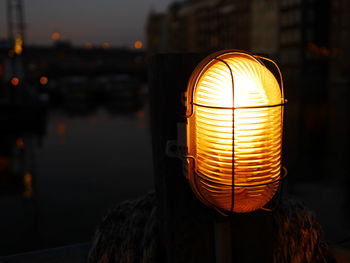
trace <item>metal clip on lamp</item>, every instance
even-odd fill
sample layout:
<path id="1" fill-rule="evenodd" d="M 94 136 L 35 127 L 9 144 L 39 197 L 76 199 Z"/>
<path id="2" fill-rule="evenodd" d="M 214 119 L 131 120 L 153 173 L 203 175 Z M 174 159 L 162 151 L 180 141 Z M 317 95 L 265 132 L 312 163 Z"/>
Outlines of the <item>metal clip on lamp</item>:
<path id="1" fill-rule="evenodd" d="M 229 50 L 215 53 L 202 61 L 192 74 L 188 86 L 186 97 L 186 114 L 187 122 L 186 135 L 187 153 L 186 157 L 187 169 L 187 177 L 193 191 L 199 200 L 225 214 L 233 212 L 240 213 L 250 212 L 262 208 L 272 199 L 279 187 L 281 179 L 285 176 L 286 171 L 281 164 L 283 117 L 284 106 L 285 102 L 281 72 L 278 67 L 273 61 L 257 56 L 242 52 Z M 280 84 L 272 73 L 262 62 L 267 61 L 275 66 L 279 74 Z"/>

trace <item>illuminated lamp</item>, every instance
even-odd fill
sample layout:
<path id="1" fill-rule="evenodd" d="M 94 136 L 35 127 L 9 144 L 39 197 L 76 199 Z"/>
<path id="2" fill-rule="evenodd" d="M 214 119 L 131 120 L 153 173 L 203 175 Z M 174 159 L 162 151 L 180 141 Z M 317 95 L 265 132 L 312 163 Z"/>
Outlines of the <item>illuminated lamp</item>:
<path id="1" fill-rule="evenodd" d="M 14 86 L 19 86 L 20 83 L 20 79 L 17 77 L 12 77 L 11 80 L 11 84 Z"/>
<path id="2" fill-rule="evenodd" d="M 253 211 L 264 207 L 276 193 L 286 172 L 281 163 L 283 115 L 285 101 L 284 96 L 282 78 L 279 68 L 272 60 L 237 51 L 221 51 L 208 57 L 201 62 L 191 75 L 186 94 L 186 139 L 187 153 L 186 157 L 187 177 L 193 191 L 199 200 L 208 206 L 224 213 L 231 212 L 241 213 Z M 265 66 L 264 62 L 274 66 L 278 74 L 279 82 L 272 72 Z"/>
<path id="3" fill-rule="evenodd" d="M 48 78 L 45 76 L 41 76 L 39 81 L 41 85 L 45 86 L 46 85 L 48 84 Z"/>

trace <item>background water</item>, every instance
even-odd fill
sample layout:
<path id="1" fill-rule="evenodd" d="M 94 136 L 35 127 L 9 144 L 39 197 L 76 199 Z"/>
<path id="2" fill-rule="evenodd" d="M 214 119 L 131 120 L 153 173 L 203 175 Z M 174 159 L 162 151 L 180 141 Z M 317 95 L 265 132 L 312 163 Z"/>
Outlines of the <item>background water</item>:
<path id="1" fill-rule="evenodd" d="M 134 198 L 144 194 L 153 188 L 152 165 L 150 135 L 148 121 L 148 106 L 136 105 L 132 102 L 116 102 L 109 105 L 96 105 L 75 102 L 57 109 L 50 109 L 43 124 L 45 131 L 42 135 L 29 134 L 23 136 L 24 146 L 30 153 L 26 153 L 25 162 L 30 162 L 31 185 L 24 184 L 24 188 L 16 189 L 0 196 L 0 207 L 1 211 L 0 224 L 0 255 L 15 253 L 32 250 L 83 242 L 91 240 L 94 231 L 98 223 L 109 208 L 121 201 Z"/>
<path id="2" fill-rule="evenodd" d="M 1 171 L 0 212 L 0 255 L 4 255 L 83 242 L 90 241 L 99 222 L 109 209 L 119 202 L 138 197 L 153 189 L 152 158 L 151 139 L 149 125 L 149 108 L 147 96 L 143 96 L 141 100 L 126 99 L 100 102 L 76 101 L 67 101 L 55 107 L 49 107 L 37 114 L 38 122 L 33 122 L 26 128 L 21 127 L 19 131 L 1 131 L 1 167 L 6 167 L 6 161 L 11 160 L 11 173 Z M 343 173 L 327 172 L 332 153 L 330 152 L 331 144 L 325 143 L 313 150 L 314 155 L 303 154 L 299 159 L 292 159 L 296 154 L 293 149 L 286 149 L 285 156 L 287 168 L 291 168 L 285 182 L 284 195 L 298 199 L 315 212 L 315 216 L 322 226 L 327 240 L 333 242 L 342 241 L 350 236 L 350 210 L 349 193 L 350 179 Z M 286 136 L 292 124 L 287 114 L 285 125 Z M 297 142 L 299 148 L 312 143 L 305 139 Z M 350 249 L 350 243 L 348 239 L 341 245 Z M 17 121 L 26 123 L 24 118 Z M 344 168 L 347 164 L 339 163 Z"/>

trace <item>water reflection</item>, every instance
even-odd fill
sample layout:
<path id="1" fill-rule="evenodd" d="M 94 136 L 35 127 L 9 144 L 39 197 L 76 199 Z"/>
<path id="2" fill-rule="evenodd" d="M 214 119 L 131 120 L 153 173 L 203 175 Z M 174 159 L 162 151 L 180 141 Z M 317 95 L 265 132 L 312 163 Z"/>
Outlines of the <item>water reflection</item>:
<path id="1" fill-rule="evenodd" d="M 136 197 L 153 188 L 150 136 L 148 132 L 148 106 L 145 95 L 141 92 L 144 86 L 138 86 L 132 96 L 126 95 L 119 98 L 117 96 L 79 99 L 65 99 L 59 98 L 62 94 L 57 95 L 50 94 L 51 103 L 37 111 L 32 116 L 19 114 L 19 118 L 13 118 L 15 109 L 6 112 L 2 111 L 2 115 L 11 120 L 11 126 L 1 127 L 0 134 L 0 207 L 2 216 L 0 220 L 0 255 L 3 255 L 70 244 L 90 240 L 98 222 L 110 207 L 123 200 Z"/>
<path id="2" fill-rule="evenodd" d="M 47 117 L 46 110 L 39 105 L 1 103 L 0 106 L 0 179 L 0 199 L 1 219 L 0 230 L 1 234 L 0 245 L 0 250 L 1 254 L 19 251 L 24 248 L 29 249 L 33 249 L 37 246 L 36 237 L 36 225 L 37 209 L 36 205 L 37 151 L 42 144 L 42 140 L 46 133 L 46 125 Z"/>
<path id="3" fill-rule="evenodd" d="M 41 105 L 30 108 L 16 107 L 1 108 L 1 123 L 9 123 L 0 127 L 0 207 L 2 215 L 0 219 L 0 255 L 71 244 L 90 240 L 95 227 L 108 208 L 120 201 L 138 196 L 153 188 L 150 135 L 148 126 L 149 114 L 147 99 L 147 88 L 136 81 L 127 82 L 129 77 L 121 76 L 104 77 L 82 82 L 70 77 L 59 80 L 51 80 L 41 92 L 46 94 L 45 99 Z M 287 105 L 285 129 L 285 162 L 289 172 L 287 180 L 287 192 L 295 196 L 316 212 L 317 217 L 324 227 L 327 239 L 333 241 L 341 240 L 350 233 L 350 193 L 346 190 L 350 184 L 345 160 L 347 155 L 347 128 L 343 128 L 347 121 L 347 107 L 341 104 L 329 109 L 321 104 L 313 105 L 305 103 L 303 107 L 292 101 Z"/>
<path id="4" fill-rule="evenodd" d="M 5 123 L 2 127 L 0 134 L 0 196 L 11 196 L 22 195 L 28 198 L 32 197 L 33 193 L 33 187 L 32 183 L 36 165 L 35 158 L 35 150 L 40 143 L 45 133 L 46 112 L 36 108 L 28 107 L 18 109 L 17 107 L 2 107 L 1 114 L 2 119 L 6 116 L 10 116 Z M 26 115 L 22 115 L 22 111 L 26 111 Z M 29 191 L 29 187 L 32 189 Z"/>

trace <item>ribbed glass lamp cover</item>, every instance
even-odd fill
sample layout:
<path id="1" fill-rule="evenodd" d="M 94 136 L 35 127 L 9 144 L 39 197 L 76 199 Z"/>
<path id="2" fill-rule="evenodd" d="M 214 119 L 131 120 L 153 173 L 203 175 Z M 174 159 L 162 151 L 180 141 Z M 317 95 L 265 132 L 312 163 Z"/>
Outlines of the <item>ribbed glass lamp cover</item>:
<path id="1" fill-rule="evenodd" d="M 209 59 L 192 74 L 187 93 L 187 110 L 188 116 L 187 131 L 188 163 L 188 178 L 195 193 L 202 202 L 223 211 L 248 212 L 262 208 L 274 195 L 279 186 L 279 180 L 281 172 L 281 155 L 283 112 L 283 93 L 278 82 L 272 73 L 254 56 L 239 52 L 232 51 L 221 54 Z"/>

